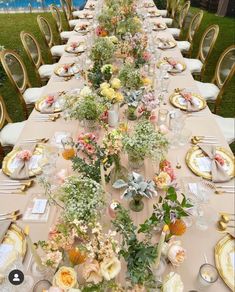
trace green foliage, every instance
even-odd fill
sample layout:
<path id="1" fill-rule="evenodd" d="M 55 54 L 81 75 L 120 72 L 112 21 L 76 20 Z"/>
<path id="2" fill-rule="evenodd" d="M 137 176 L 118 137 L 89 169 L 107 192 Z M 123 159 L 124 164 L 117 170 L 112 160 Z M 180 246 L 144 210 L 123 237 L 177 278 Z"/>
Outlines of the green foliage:
<path id="1" fill-rule="evenodd" d="M 113 56 L 113 55 L 115 51 L 115 46 L 111 39 L 108 37 L 100 37 L 102 38 L 97 38 L 94 45 L 91 50 L 91 54 L 90 56 L 91 60 L 100 64 L 101 65 L 108 62 Z"/>
<path id="2" fill-rule="evenodd" d="M 143 240 L 139 240 L 137 236 L 137 229 L 129 215 L 129 211 L 120 205 L 119 204 L 117 214 L 115 220 L 112 222 L 117 232 L 119 232 L 122 236 L 122 246 L 120 251 L 120 255 L 124 258 L 127 263 L 127 278 L 131 280 L 132 285 L 138 284 L 143 285 L 147 288 L 155 288 L 155 283 L 154 276 L 151 269 L 151 265 L 153 264 L 157 257 L 157 245 L 153 245 L 151 244 L 149 236 L 143 232 Z"/>
<path id="3" fill-rule="evenodd" d="M 121 80 L 123 86 L 129 89 L 139 89 L 142 85 L 143 87 L 143 81 L 141 75 L 140 70 L 136 69 L 133 64 L 125 64 L 122 68 L 119 75 L 119 79 Z"/>

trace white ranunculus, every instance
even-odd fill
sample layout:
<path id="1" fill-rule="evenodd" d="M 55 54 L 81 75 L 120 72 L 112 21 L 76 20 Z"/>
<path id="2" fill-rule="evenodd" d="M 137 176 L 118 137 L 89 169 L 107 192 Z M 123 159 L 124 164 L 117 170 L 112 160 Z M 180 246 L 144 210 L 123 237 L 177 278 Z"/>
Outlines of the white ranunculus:
<path id="1" fill-rule="evenodd" d="M 170 272 L 165 278 L 163 282 L 163 286 L 162 291 L 165 292 L 183 292 L 184 287 L 183 283 L 179 274 L 172 272 Z"/>
<path id="2" fill-rule="evenodd" d="M 116 277 L 119 273 L 121 269 L 121 264 L 117 257 L 111 257 L 113 258 L 108 258 L 103 260 L 100 265 L 101 273 L 105 279 L 106 280 L 108 281 Z"/>
<path id="3" fill-rule="evenodd" d="M 80 92 L 80 96 L 82 97 L 86 97 L 92 94 L 92 90 L 87 86 L 83 87 L 83 88 Z"/>

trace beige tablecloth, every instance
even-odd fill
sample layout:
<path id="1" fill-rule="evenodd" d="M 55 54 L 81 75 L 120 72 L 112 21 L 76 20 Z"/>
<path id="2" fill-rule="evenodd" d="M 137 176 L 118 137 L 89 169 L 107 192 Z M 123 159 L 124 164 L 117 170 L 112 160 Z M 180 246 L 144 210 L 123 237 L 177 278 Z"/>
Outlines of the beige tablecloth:
<path id="1" fill-rule="evenodd" d="M 180 267 L 175 269 L 181 276 L 185 287 L 185 291 L 193 290 L 213 292 L 230 291 L 220 278 L 213 286 L 204 289 L 198 287 L 197 277 L 199 268 L 204 262 L 204 253 L 207 256 L 209 263 L 214 264 L 214 246 L 224 235 L 216 231 L 216 226 L 212 225 L 205 231 L 198 230 L 195 226 L 188 228 L 186 234 L 181 237 L 182 244 L 187 251 L 187 257 L 184 263 Z M 40 114 L 34 110 L 30 116 L 20 137 L 18 142 L 28 138 L 36 138 L 47 137 L 51 139 L 56 131 L 69 131 L 75 138 L 81 130 L 77 121 L 65 121 L 61 118 L 55 122 L 36 122 L 32 118 Z M 186 127 L 191 130 L 194 135 L 212 135 L 216 137 L 221 145 L 229 150 L 229 147 L 217 125 L 209 109 L 205 108 L 202 112 L 205 116 L 197 117 L 188 117 L 186 120 Z M 3 212 L 19 209 L 24 212 L 27 203 L 31 195 L 42 193 L 42 188 L 37 184 L 29 190 L 26 195 L 0 195 L 0 211 Z M 234 194 L 225 194 L 220 196 L 213 195 L 207 209 L 213 210 L 213 215 L 218 216 L 218 212 L 225 211 L 229 213 L 234 213 Z M 170 150 L 167 157 L 175 167 L 177 161 L 176 158 L 179 157 L 182 168 L 176 172 L 178 178 L 188 176 L 195 177 L 187 167 L 185 161 L 185 154 L 192 145 L 188 144 L 187 145 Z M 76 88 L 81 88 L 83 81 L 74 79 L 65 82 L 63 79 L 53 75 L 47 85 L 43 94 Z M 194 80 L 188 69 L 182 73 L 175 76 L 170 76 L 169 95 L 176 87 L 185 88 L 189 88 L 196 93 L 199 93 Z M 30 234 L 34 242 L 47 239 L 49 229 L 55 221 L 56 215 L 56 210 L 53 210 L 47 223 L 30 223 L 31 230 Z M 154 200 L 145 200 L 144 210 L 140 213 L 135 213 L 131 212 L 136 224 L 142 223 L 151 213 Z M 171 56 L 180 60 L 184 60 L 178 47 L 168 50 L 162 51 L 162 56 Z M 58 169 L 64 168 L 71 172 L 71 162 L 63 160 L 63 158 L 59 157 L 56 165 Z M 145 161 L 145 173 L 147 177 L 152 177 L 154 169 L 151 161 Z M 59 62 L 61 64 L 73 62 L 75 56 L 64 53 Z M 166 30 L 161 32 L 152 32 L 153 37 L 159 36 L 164 38 L 171 37 L 170 33 Z M 120 199 L 116 191 L 109 189 L 115 199 Z M 81 36 L 75 34 L 69 41 L 77 41 Z M 170 110 L 174 108 L 169 102 L 164 107 Z M 6 179 L 5 175 L 1 173 L 0 179 Z M 124 279 L 124 271 L 119 279 Z M 24 227 L 24 222 L 20 221 L 19 224 Z M 109 220 L 105 214 L 103 220 Z M 227 184 L 231 185 L 232 181 Z"/>

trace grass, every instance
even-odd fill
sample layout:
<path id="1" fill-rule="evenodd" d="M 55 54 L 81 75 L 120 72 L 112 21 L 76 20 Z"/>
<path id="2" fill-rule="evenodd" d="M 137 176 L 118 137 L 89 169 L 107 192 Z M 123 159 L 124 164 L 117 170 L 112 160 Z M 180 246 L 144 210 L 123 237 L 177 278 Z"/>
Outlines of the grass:
<path id="1" fill-rule="evenodd" d="M 16 50 L 23 58 L 27 68 L 30 80 L 33 86 L 39 85 L 35 75 L 34 69 L 28 59 L 23 49 L 19 35 L 22 30 L 30 32 L 34 34 L 39 42 L 43 53 L 43 57 L 46 63 L 49 62 L 48 50 L 43 40 L 36 21 L 37 14 L 0 14 L 0 25 L 1 29 L 0 38 L 0 45 L 4 45 L 8 49 Z M 210 57 L 203 81 L 210 82 L 214 74 L 216 63 L 221 53 L 229 46 L 234 43 L 234 18 L 225 17 L 221 18 L 211 13 L 205 11 L 202 23 L 199 30 L 195 36 L 194 43 L 194 48 L 192 57 L 196 57 L 199 45 L 200 39 L 205 29 L 212 24 L 218 24 L 220 28 L 220 33 L 213 51 Z M 19 105 L 16 93 L 9 82 L 6 78 L 0 88 L 0 94 L 3 96 L 7 106 L 8 111 L 13 121 L 19 121 L 23 119 L 22 110 Z M 220 114 L 225 117 L 235 117 L 235 77 L 234 77 L 225 91 L 223 98 Z M 55 24 L 50 13 L 42 13 L 49 21 L 53 28 L 55 40 L 58 42 L 58 38 L 56 36 Z M 191 7 L 190 12 L 193 14 L 197 12 L 198 8 Z M 235 150 L 235 145 L 232 145 L 233 150 Z"/>

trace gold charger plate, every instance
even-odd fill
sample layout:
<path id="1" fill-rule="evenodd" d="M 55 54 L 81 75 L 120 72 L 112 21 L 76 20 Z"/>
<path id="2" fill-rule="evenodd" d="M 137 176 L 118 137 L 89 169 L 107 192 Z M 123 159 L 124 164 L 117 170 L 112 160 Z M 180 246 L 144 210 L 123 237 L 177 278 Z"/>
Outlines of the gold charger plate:
<path id="1" fill-rule="evenodd" d="M 35 104 L 35 109 L 40 112 L 43 110 L 43 106 L 45 103 L 45 101 L 48 96 L 43 96 L 43 97 L 36 101 Z M 54 111 L 42 112 L 45 113 L 57 113 L 62 111 L 61 108 L 60 108 L 56 106 L 55 106 L 53 110 Z"/>
<path id="2" fill-rule="evenodd" d="M 163 27 L 159 27 L 155 25 L 154 24 L 153 31 L 162 31 L 167 29 L 167 27 L 165 24 Z M 163 24 L 162 23 L 162 25 L 163 25 Z"/>
<path id="3" fill-rule="evenodd" d="M 183 72 L 186 68 L 186 64 L 182 62 L 178 62 L 178 64 L 181 64 L 183 68 L 180 71 L 174 68 L 173 68 L 167 71 L 170 73 L 179 73 Z M 170 65 L 166 60 L 162 60 L 157 63 L 157 67 L 160 68 L 160 66 L 164 64 L 168 64 Z"/>
<path id="4" fill-rule="evenodd" d="M 64 65 L 59 65 L 55 68 L 54 73 L 60 77 L 69 77 L 73 76 L 78 73 L 79 73 L 79 68 L 77 67 L 75 71 L 71 72 L 72 71 L 64 72 L 62 70 L 64 69 L 62 68 L 66 65 L 68 65 L 71 67 L 69 68 L 74 67 L 74 64 L 62 64 Z M 61 74 L 61 70 L 62 72 Z"/>
<path id="5" fill-rule="evenodd" d="M 148 13 L 149 17 L 153 18 L 154 17 L 160 17 L 161 15 L 159 12 L 155 11 L 148 11 Z"/>
<path id="6" fill-rule="evenodd" d="M 89 24 L 83 24 L 88 26 L 84 29 L 80 29 L 82 25 L 80 24 L 79 24 L 75 26 L 74 31 L 75 31 L 79 33 L 88 33 L 90 30 Z"/>
<path id="7" fill-rule="evenodd" d="M 3 173 L 9 176 L 13 173 L 14 169 L 12 169 L 11 165 L 16 157 L 17 153 L 19 153 L 23 149 L 15 148 L 5 156 L 2 163 L 2 169 Z M 37 144 L 33 153 L 33 156 L 42 156 L 43 152 L 44 152 L 45 146 L 44 144 Z M 29 170 L 29 176 L 32 177 L 41 173 L 41 167 L 38 166 L 37 168 Z"/>
<path id="8" fill-rule="evenodd" d="M 76 50 L 69 50 L 70 47 L 71 49 L 71 44 L 66 45 L 65 47 L 65 51 L 68 53 L 72 54 L 76 54 L 83 53 L 86 49 L 85 43 L 83 42 L 82 42 L 74 49 Z"/>
<path id="9" fill-rule="evenodd" d="M 187 105 L 180 104 L 179 99 L 182 96 L 178 93 L 176 92 L 171 95 L 170 95 L 169 99 L 172 105 L 182 110 L 187 110 Z M 199 111 L 205 108 L 207 104 L 206 103 L 205 99 L 202 96 L 195 93 L 192 93 L 192 97 L 197 99 L 199 103 L 198 110 Z"/>
<path id="10" fill-rule="evenodd" d="M 190 170 L 195 174 L 203 178 L 208 180 L 212 180 L 212 177 L 211 172 L 202 172 L 197 164 L 196 158 L 205 157 L 207 157 L 199 147 L 200 146 L 194 146 L 187 152 L 186 157 L 186 163 Z M 227 167 L 227 173 L 232 179 L 234 176 L 235 171 L 234 166 L 234 158 L 230 153 L 229 151 L 222 147 L 216 147 L 216 153 L 221 155 L 224 160 Z"/>
<path id="11" fill-rule="evenodd" d="M 215 261 L 216 267 L 221 277 L 228 287 L 233 291 L 235 290 L 235 283 L 234 278 L 235 270 L 232 263 L 232 260 L 234 260 L 235 252 L 235 239 L 229 234 L 228 234 L 220 240 L 216 245 L 214 250 L 215 256 Z"/>

